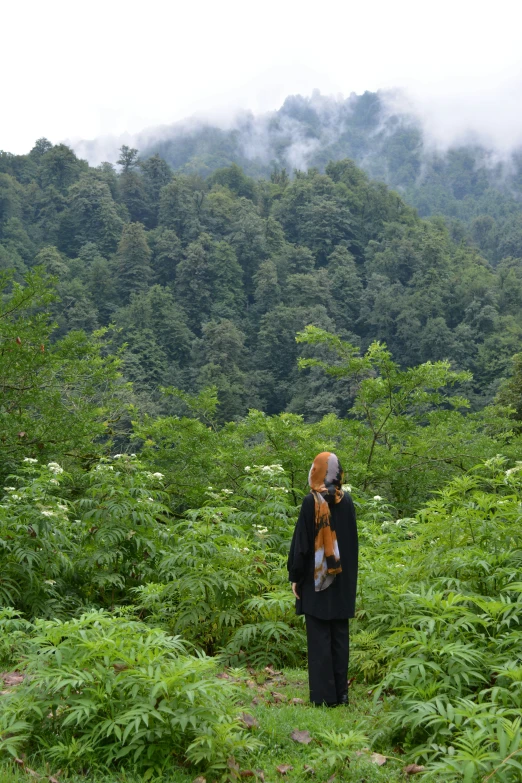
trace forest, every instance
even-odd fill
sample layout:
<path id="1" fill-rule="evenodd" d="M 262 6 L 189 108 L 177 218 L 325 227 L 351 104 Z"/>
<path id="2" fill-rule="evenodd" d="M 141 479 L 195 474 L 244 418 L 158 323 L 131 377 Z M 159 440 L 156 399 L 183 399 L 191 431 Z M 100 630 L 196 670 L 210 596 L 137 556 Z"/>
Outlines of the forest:
<path id="1" fill-rule="evenodd" d="M 484 188 L 484 200 L 447 194 L 471 208 L 454 217 L 433 197 L 423 212 L 406 188 L 399 193 L 365 173 L 352 159 L 333 155 L 307 170 L 282 166 L 247 174 L 234 160 L 208 171 L 173 168 L 162 152 L 121 147 L 117 164 L 89 165 L 66 146 L 40 139 L 26 156 L 0 153 L 0 473 L 0 781 L 137 783 L 143 781 L 317 781 L 516 783 L 522 775 L 522 531 L 522 356 L 519 352 L 522 312 L 522 223 L 516 193 Z M 306 703 L 306 635 L 289 586 L 285 560 L 312 461 L 324 449 L 340 454 L 357 511 L 361 556 L 356 618 L 351 622 L 350 708 L 314 709 Z"/>

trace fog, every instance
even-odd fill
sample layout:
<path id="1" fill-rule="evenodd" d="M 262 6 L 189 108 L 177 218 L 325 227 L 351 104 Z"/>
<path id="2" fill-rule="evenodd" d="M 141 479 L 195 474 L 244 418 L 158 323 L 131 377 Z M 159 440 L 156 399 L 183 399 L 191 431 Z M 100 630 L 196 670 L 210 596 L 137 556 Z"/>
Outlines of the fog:
<path id="1" fill-rule="evenodd" d="M 263 144 L 261 117 L 278 110 L 288 94 L 312 95 L 315 88 L 324 96 L 346 97 L 366 90 L 390 92 L 422 121 L 428 143 L 444 148 L 472 136 L 504 154 L 522 139 L 522 51 L 520 45 L 522 6 L 517 0 L 499 0 L 493 5 L 482 0 L 441 0 L 436 4 L 407 0 L 374 0 L 365 4 L 324 0 L 318 7 L 291 0 L 246 5 L 238 0 L 178 4 L 151 0 L 144 6 L 135 0 L 94 0 L 86 7 L 63 0 L 20 0 L 4 4 L 2 11 L 3 42 L 0 51 L 0 68 L 3 75 L 0 132 L 0 149 L 25 154 L 39 137 L 45 136 L 55 143 L 68 139 L 81 152 L 83 139 L 97 139 L 92 160 L 114 159 L 118 144 L 160 135 L 175 122 L 209 123 L 226 129 L 236 125 L 245 112 L 256 116 L 255 147 Z M 293 128 L 296 137 L 292 149 L 296 164 L 309 156 L 310 139 L 299 139 L 299 129 Z"/>
<path id="2" fill-rule="evenodd" d="M 350 108 L 358 101 L 358 96 L 325 95 L 316 90 L 309 96 L 288 97 L 276 110 L 257 113 L 240 109 L 200 112 L 185 120 L 168 125 L 146 128 L 135 134 L 108 135 L 89 140 L 67 139 L 77 153 L 95 166 L 103 161 L 116 162 L 121 144 L 137 147 L 141 151 L 153 151 L 157 144 L 170 139 L 186 139 L 206 128 L 219 128 L 225 132 L 236 131 L 239 139 L 239 152 L 244 158 L 268 163 L 275 159 L 275 151 L 283 141 L 286 149 L 285 162 L 290 168 L 307 168 L 315 153 L 336 143 L 343 134 L 349 132 Z M 381 106 L 378 125 L 371 131 L 375 135 L 389 132 L 395 126 L 391 120 L 399 117 L 403 126 L 413 125 L 422 129 L 423 145 L 426 152 L 439 151 L 466 144 L 480 145 L 489 150 L 492 161 L 508 158 L 510 151 L 522 145 L 522 82 L 490 93 L 427 95 L 401 89 L 377 91 Z M 290 115 L 289 108 L 296 99 L 310 110 L 317 121 L 314 137 L 310 137 L 310 125 Z"/>

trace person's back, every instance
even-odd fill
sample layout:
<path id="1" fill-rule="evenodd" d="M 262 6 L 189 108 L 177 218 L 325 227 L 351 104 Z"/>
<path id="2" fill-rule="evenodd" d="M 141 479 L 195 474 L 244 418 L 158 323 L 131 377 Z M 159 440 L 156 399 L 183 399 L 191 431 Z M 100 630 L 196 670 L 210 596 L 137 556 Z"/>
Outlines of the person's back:
<path id="1" fill-rule="evenodd" d="M 292 540 L 288 561 L 289 576 L 296 599 L 296 612 L 305 615 L 307 629 L 310 700 L 316 704 L 347 704 L 347 676 L 349 649 L 348 634 L 348 619 L 354 616 L 358 565 L 358 547 L 355 511 L 351 497 L 342 490 L 342 468 L 335 454 L 324 452 L 316 456 L 310 472 L 311 493 L 304 498 Z"/>

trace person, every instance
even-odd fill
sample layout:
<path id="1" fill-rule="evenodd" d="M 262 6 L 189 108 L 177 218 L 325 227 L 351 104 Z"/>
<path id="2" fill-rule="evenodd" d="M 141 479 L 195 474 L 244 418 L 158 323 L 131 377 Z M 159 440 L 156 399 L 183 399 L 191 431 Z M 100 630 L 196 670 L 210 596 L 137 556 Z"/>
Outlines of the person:
<path id="1" fill-rule="evenodd" d="M 304 498 L 292 539 L 288 560 L 289 577 L 296 600 L 296 613 L 305 615 L 307 638 L 310 700 L 313 704 L 333 706 L 348 704 L 349 618 L 354 617 L 358 564 L 358 544 L 355 509 L 351 496 L 342 489 L 343 471 L 337 456 L 329 451 L 316 455 L 309 473 L 310 493 Z"/>

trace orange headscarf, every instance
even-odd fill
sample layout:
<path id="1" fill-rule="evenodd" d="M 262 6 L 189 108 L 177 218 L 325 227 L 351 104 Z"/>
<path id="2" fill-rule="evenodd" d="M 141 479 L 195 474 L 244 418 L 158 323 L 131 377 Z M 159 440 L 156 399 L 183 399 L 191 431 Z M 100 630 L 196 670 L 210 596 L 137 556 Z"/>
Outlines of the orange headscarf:
<path id="1" fill-rule="evenodd" d="M 330 452 L 322 452 L 316 456 L 309 473 L 309 483 L 315 502 L 315 560 L 314 575 L 315 591 L 321 591 L 330 586 L 337 574 L 342 572 L 341 564 L 336 534 L 331 527 L 331 519 L 330 506 L 326 498 L 331 497 L 335 503 L 340 502 L 344 495 L 342 488 L 343 472 L 341 465 L 336 455 Z"/>

